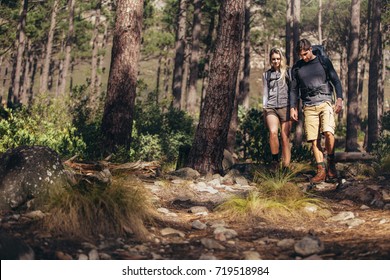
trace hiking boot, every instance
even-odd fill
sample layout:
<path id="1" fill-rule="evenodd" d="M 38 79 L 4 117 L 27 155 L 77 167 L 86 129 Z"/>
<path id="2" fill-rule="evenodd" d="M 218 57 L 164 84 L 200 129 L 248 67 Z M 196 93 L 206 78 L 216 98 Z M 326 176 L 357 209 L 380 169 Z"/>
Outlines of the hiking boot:
<path id="1" fill-rule="evenodd" d="M 330 180 L 337 179 L 338 175 L 337 173 L 336 166 L 334 159 L 332 160 L 328 159 L 328 163 L 327 178 Z"/>
<path id="2" fill-rule="evenodd" d="M 318 165 L 317 166 L 317 174 L 310 180 L 312 184 L 316 184 L 325 181 L 326 177 L 326 171 L 324 165 L 320 164 Z"/>

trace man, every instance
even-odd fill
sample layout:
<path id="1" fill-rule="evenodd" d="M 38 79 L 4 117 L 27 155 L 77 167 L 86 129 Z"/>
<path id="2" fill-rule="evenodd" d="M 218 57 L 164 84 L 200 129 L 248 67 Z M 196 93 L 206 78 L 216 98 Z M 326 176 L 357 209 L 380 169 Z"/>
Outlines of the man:
<path id="1" fill-rule="evenodd" d="M 292 120 L 297 121 L 298 117 L 297 105 L 299 96 L 303 104 L 303 111 L 305 119 L 305 128 L 306 138 L 312 145 L 312 149 L 317 165 L 317 174 L 310 180 L 314 184 L 322 182 L 327 178 L 330 180 L 337 178 L 337 172 L 335 164 L 334 151 L 335 140 L 334 136 L 335 130 L 335 118 L 334 111 L 337 115 L 342 109 L 343 101 L 341 83 L 331 61 L 327 57 L 314 55 L 311 43 L 306 39 L 301 39 L 296 46 L 296 50 L 301 59 L 292 68 L 293 78 L 290 95 L 291 111 L 290 113 Z M 324 159 L 324 155 L 322 150 L 320 133 L 325 136 L 325 147 L 327 154 L 328 169 L 326 170 Z M 336 102 L 333 109 L 333 87 L 336 92 Z"/>

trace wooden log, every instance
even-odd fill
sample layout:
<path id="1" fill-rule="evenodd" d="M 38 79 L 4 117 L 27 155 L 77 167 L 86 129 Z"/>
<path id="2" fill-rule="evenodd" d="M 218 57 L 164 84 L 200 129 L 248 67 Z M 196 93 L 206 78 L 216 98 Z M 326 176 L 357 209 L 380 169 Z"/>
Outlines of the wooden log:
<path id="1" fill-rule="evenodd" d="M 376 159 L 377 158 L 373 155 L 365 152 L 336 152 L 335 154 L 335 158 L 336 162 L 344 162 L 363 161 L 372 161 Z"/>

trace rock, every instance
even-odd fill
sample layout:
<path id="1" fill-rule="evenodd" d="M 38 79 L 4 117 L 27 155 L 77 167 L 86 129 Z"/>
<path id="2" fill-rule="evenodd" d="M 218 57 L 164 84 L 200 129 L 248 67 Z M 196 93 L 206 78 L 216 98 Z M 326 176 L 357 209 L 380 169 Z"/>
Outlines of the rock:
<path id="1" fill-rule="evenodd" d="M 73 258 L 68 254 L 61 251 L 56 251 L 55 254 L 58 260 L 72 260 Z"/>
<path id="2" fill-rule="evenodd" d="M 206 207 L 202 206 L 195 206 L 191 207 L 189 211 L 194 214 L 197 215 L 207 216 L 208 214 L 208 209 Z"/>
<path id="3" fill-rule="evenodd" d="M 226 239 L 231 239 L 236 237 L 237 236 L 237 232 L 236 231 L 231 229 L 227 229 L 224 227 L 217 227 L 214 231 L 214 235 L 222 234 L 224 235 Z"/>
<path id="4" fill-rule="evenodd" d="M 87 255 L 83 254 L 79 254 L 78 259 L 79 260 L 88 260 L 89 259 Z"/>
<path id="5" fill-rule="evenodd" d="M 198 220 L 194 220 L 196 221 L 192 222 L 192 228 L 196 229 L 201 230 L 205 229 L 207 227 L 206 224 L 203 223 Z"/>
<path id="6" fill-rule="evenodd" d="M 216 190 L 212 187 L 205 184 L 207 183 L 201 182 L 198 183 L 194 186 L 195 190 L 199 191 L 200 192 L 207 192 L 213 194 L 219 193 L 218 192 L 218 190 Z"/>
<path id="7" fill-rule="evenodd" d="M 278 242 L 277 241 L 277 246 L 283 249 L 289 249 L 293 248 L 294 244 L 295 244 L 295 240 L 293 239 L 283 239 Z"/>
<path id="8" fill-rule="evenodd" d="M 206 254 L 201 254 L 201 257 L 200 255 L 199 260 L 218 260 L 215 256 L 210 253 L 204 253 Z"/>
<path id="9" fill-rule="evenodd" d="M 99 254 L 97 250 L 96 249 L 92 249 L 88 254 L 89 260 L 99 260 L 100 258 L 99 259 Z"/>
<path id="10" fill-rule="evenodd" d="M 245 261 L 246 260 L 261 260 L 260 254 L 258 252 L 252 251 L 244 251 L 243 253 Z"/>
<path id="11" fill-rule="evenodd" d="M 353 219 L 352 219 L 345 221 L 345 224 L 349 226 L 350 228 L 359 226 L 360 225 L 364 223 L 365 223 L 365 221 L 361 219 L 355 218 Z"/>
<path id="12" fill-rule="evenodd" d="M 200 173 L 197 171 L 191 168 L 187 167 L 183 168 L 182 168 L 175 171 L 171 172 L 171 175 L 176 176 L 183 179 L 190 180 L 196 179 L 200 177 Z"/>
<path id="13" fill-rule="evenodd" d="M 212 249 L 225 250 L 225 247 L 223 246 L 215 240 L 208 238 L 202 238 L 201 241 L 202 245 L 206 247 L 208 249 Z"/>
<path id="14" fill-rule="evenodd" d="M 185 237 L 185 234 L 183 232 L 176 230 L 172 228 L 165 228 L 161 230 L 161 234 L 164 236 L 167 236 L 171 235 L 175 236 L 179 236 L 183 238 Z"/>
<path id="15" fill-rule="evenodd" d="M 330 221 L 337 222 L 341 221 L 345 221 L 346 220 L 355 218 L 355 216 L 353 212 L 347 211 L 343 211 L 345 212 L 341 212 L 335 216 L 332 217 L 327 220 Z"/>
<path id="16" fill-rule="evenodd" d="M 320 240 L 316 238 L 312 237 L 304 237 L 294 245 L 294 249 L 296 253 L 304 257 L 311 255 L 320 253 L 324 248 L 324 246 Z"/>
<path id="17" fill-rule="evenodd" d="M 65 173 L 60 157 L 56 152 L 47 147 L 39 146 L 22 146 L 9 150 L 0 156 L 0 210 L 5 210 L 14 209 L 23 205 L 32 198 L 44 200 L 47 193 L 51 190 L 58 188 L 62 188 L 68 184 L 68 177 Z"/>

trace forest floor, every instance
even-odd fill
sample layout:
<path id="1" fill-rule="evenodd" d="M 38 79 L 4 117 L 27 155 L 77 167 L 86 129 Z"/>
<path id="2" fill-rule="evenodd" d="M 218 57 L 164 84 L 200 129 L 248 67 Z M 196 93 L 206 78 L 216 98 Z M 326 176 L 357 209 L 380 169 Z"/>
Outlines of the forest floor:
<path id="1" fill-rule="evenodd" d="M 43 228 L 37 228 L 36 219 L 27 218 L 27 214 L 1 213 L 1 229 L 8 234 L 22 240 L 34 250 L 36 259 L 171 259 L 233 259 L 237 260 L 248 259 L 280 260 L 305 259 L 341 259 L 348 260 L 371 259 L 390 259 L 390 214 L 388 194 L 390 187 L 386 179 L 380 176 L 375 178 L 346 178 L 345 185 L 323 183 L 309 191 L 311 195 L 326 203 L 329 214 L 326 218 L 322 217 L 306 220 L 293 218 L 268 220 L 259 218 L 243 219 L 229 217 L 214 209 L 218 204 L 217 199 L 231 192 L 220 188 L 217 193 L 209 193 L 191 189 L 191 196 L 184 195 L 178 191 L 179 187 L 158 189 L 160 178 L 141 178 L 147 188 L 153 189 L 154 200 L 158 202 L 159 210 L 164 216 L 164 222 L 160 221 L 145 225 L 152 237 L 149 241 L 140 241 L 133 235 L 122 237 L 109 237 L 101 235 L 97 238 L 72 239 L 52 235 Z M 310 240 L 317 241 L 307 254 L 296 248 L 302 246 L 306 248 L 311 247 Z M 203 207 L 201 211 L 195 212 L 194 207 Z M 193 226 L 195 221 L 202 226 Z M 173 183 L 179 179 L 171 178 Z M 304 188 L 307 183 L 300 183 Z M 215 232 L 218 227 L 220 232 Z"/>

